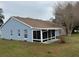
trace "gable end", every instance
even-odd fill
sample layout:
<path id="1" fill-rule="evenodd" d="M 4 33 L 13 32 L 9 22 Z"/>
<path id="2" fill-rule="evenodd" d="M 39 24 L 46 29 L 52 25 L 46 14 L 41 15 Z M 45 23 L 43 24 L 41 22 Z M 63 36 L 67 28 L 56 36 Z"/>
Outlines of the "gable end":
<path id="1" fill-rule="evenodd" d="M 14 17 L 10 17 L 1 27 L 2 28 L 7 22 L 13 18 L 13 20 L 15 20 L 25 25 L 26 26 L 31 27 L 29 28 L 33 28 L 33 27 L 21 21 Z"/>

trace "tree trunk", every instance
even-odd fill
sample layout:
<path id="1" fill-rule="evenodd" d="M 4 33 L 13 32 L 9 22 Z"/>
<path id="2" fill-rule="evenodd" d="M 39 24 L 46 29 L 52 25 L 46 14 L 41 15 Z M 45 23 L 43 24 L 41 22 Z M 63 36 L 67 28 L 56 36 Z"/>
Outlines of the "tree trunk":
<path id="1" fill-rule="evenodd" d="M 71 36 L 72 32 L 72 30 L 68 30 L 68 34 L 66 35 Z"/>
<path id="2" fill-rule="evenodd" d="M 67 28 L 66 29 L 66 34 L 67 36 L 71 36 L 72 32 L 73 31 Z"/>
<path id="3" fill-rule="evenodd" d="M 66 31 L 66 37 L 68 34 L 68 29 L 66 28 L 65 27 Z"/>
<path id="4" fill-rule="evenodd" d="M 59 40 L 60 38 L 59 43 L 66 43 L 65 40 L 65 35 L 60 34 L 62 33 L 60 29 L 60 33 Z"/>
<path id="5" fill-rule="evenodd" d="M 71 33 L 68 33 L 68 36 L 71 36 Z"/>
<path id="6" fill-rule="evenodd" d="M 65 40 L 64 35 L 62 35 L 61 34 L 59 43 L 66 43 Z"/>

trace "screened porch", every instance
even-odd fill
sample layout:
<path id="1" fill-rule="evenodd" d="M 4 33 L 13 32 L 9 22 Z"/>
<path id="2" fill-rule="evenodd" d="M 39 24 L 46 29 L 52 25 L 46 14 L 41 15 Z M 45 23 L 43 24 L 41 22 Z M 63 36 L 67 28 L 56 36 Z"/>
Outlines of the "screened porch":
<path id="1" fill-rule="evenodd" d="M 56 33 L 54 33 L 58 30 L 33 30 L 33 41 L 36 42 L 44 42 L 52 40 L 55 40 L 56 38 Z"/>

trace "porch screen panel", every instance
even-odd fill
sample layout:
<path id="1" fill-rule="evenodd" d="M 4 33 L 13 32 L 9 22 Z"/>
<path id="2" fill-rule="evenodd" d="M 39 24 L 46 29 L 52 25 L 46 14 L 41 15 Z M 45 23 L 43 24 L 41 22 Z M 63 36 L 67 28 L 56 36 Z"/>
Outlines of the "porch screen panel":
<path id="1" fill-rule="evenodd" d="M 43 32 L 43 39 L 46 39 L 47 37 L 47 32 Z"/>
<path id="2" fill-rule="evenodd" d="M 41 39 L 40 31 L 33 31 L 33 39 Z"/>
<path id="3" fill-rule="evenodd" d="M 41 39 L 40 31 L 37 31 L 37 39 Z"/>
<path id="4" fill-rule="evenodd" d="M 50 31 L 52 32 L 52 37 L 55 36 L 55 30 Z"/>
<path id="5" fill-rule="evenodd" d="M 36 36 L 36 31 L 33 31 L 33 37 L 35 40 Z"/>
<path id="6" fill-rule="evenodd" d="M 51 36 L 51 30 L 49 30 L 48 33 L 48 38 L 52 37 Z"/>

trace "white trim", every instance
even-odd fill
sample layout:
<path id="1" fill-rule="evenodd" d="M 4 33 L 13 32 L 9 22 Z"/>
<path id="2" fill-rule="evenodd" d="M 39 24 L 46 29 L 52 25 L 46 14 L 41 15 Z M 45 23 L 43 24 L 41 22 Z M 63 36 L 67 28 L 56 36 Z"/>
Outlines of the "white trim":
<path id="1" fill-rule="evenodd" d="M 40 31 L 40 29 L 33 29 L 33 31 Z"/>
<path id="2" fill-rule="evenodd" d="M 32 32 L 32 43 L 34 39 L 33 38 L 33 29 Z"/>
<path id="3" fill-rule="evenodd" d="M 43 42 L 42 34 L 42 30 L 40 31 L 41 33 L 41 42 Z"/>
<path id="4" fill-rule="evenodd" d="M 51 40 L 43 42 L 42 43 L 48 44 L 58 41 L 60 39 L 54 39 L 56 40 Z"/>
<path id="5" fill-rule="evenodd" d="M 41 41 L 41 39 L 32 39 L 35 40 Z"/>
<path id="6" fill-rule="evenodd" d="M 22 21 L 21 21 L 14 17 L 11 17 L 15 19 L 14 20 L 18 21 L 23 24 L 31 28 L 33 28 L 33 27 L 27 24 Z"/>
<path id="7" fill-rule="evenodd" d="M 48 32 L 47 32 L 47 38 L 48 38 Z M 48 30 L 47 30 L 48 31 Z"/>
<path id="8" fill-rule="evenodd" d="M 33 27 L 31 28 L 38 29 L 50 30 L 55 29 L 53 30 L 63 29 L 61 28 L 43 28 Z"/>
<path id="9" fill-rule="evenodd" d="M 55 31 L 55 40 L 56 38 L 56 29 Z"/>

